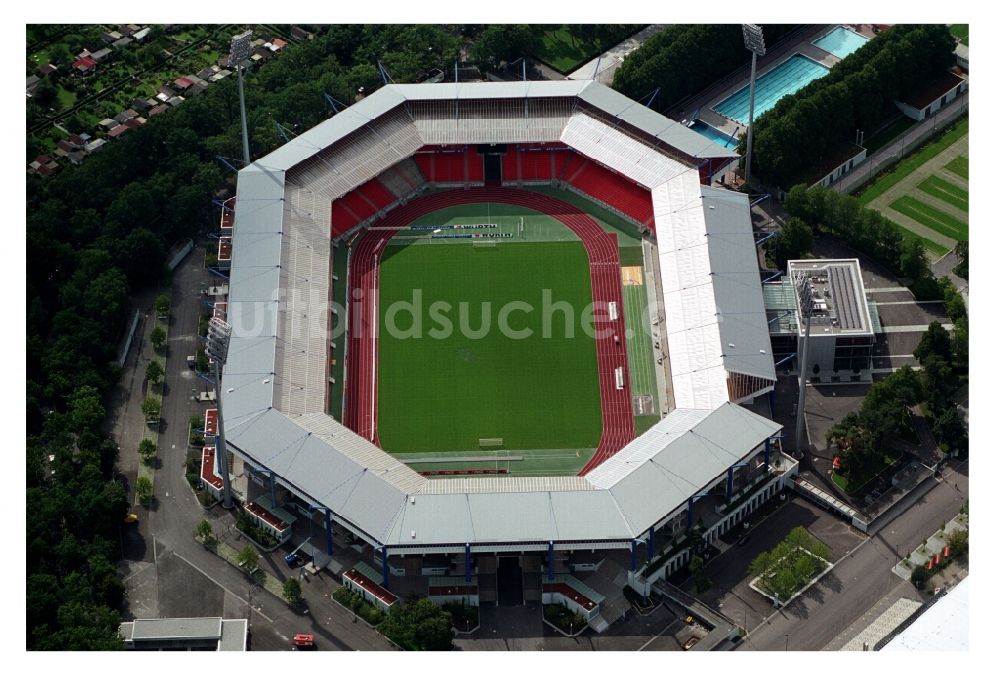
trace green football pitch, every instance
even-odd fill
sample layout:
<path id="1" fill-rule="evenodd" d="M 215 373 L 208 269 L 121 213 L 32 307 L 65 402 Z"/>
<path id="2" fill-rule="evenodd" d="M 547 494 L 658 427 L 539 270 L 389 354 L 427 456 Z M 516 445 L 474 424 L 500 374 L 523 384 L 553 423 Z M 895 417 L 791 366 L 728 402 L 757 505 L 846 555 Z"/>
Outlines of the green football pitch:
<path id="1" fill-rule="evenodd" d="M 581 316 L 591 301 L 588 259 L 582 244 L 573 237 L 540 237 L 488 246 L 474 245 L 469 240 L 423 241 L 406 244 L 392 243 L 386 250 L 380 267 L 379 288 L 380 327 L 378 353 L 378 436 L 384 451 L 397 454 L 461 453 L 491 455 L 504 448 L 513 455 L 525 449 L 539 454 L 547 473 L 565 473 L 586 462 L 601 437 L 601 418 L 595 341 L 581 329 Z M 551 313 L 555 321 L 543 322 L 543 290 L 550 290 L 552 303 L 566 302 L 573 310 L 571 333 L 567 331 L 563 312 Z M 530 337 L 507 336 L 498 326 L 502 317 L 518 333 L 531 332 Z M 530 304 L 531 312 L 519 306 L 504 316 L 500 311 L 514 301 Z M 399 303 L 413 303 L 416 290 L 420 297 L 420 311 L 408 311 Z M 436 223 L 448 223 L 456 215 L 438 213 Z M 511 473 L 535 473 L 524 466 L 520 470 L 509 462 Z M 502 439 L 500 447 L 482 441 Z M 542 327 L 547 323 L 552 327 L 547 338 Z M 419 331 L 413 316 L 420 316 Z M 484 316 L 490 320 L 484 333 Z"/>

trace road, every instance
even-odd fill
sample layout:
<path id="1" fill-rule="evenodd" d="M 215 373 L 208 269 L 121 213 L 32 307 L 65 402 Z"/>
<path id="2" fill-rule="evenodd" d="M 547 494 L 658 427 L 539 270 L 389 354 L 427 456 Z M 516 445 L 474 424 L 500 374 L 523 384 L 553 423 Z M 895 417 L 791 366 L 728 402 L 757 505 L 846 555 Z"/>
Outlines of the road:
<path id="1" fill-rule="evenodd" d="M 191 389 L 205 384 L 186 365 L 185 355 L 194 353 L 197 346 L 197 322 L 206 297 L 201 295 L 200 284 L 209 279 L 201 264 L 205 252 L 198 247 L 174 273 L 172 288 L 172 305 L 162 413 L 163 423 L 159 443 L 160 466 L 155 473 L 154 502 L 149 510 L 140 509 L 140 527 L 128 533 L 124 543 L 126 558 L 126 584 L 129 596 L 129 616 L 141 617 L 206 615 L 241 618 L 248 617 L 248 602 L 254 609 L 250 617 L 253 649 L 289 650 L 291 638 L 297 632 L 314 632 L 319 650 L 381 650 L 392 649 L 386 639 L 362 623 L 353 621 L 352 615 L 324 595 L 334 586 L 326 573 L 302 583 L 308 613 L 295 613 L 281 600 L 260 589 L 251 590 L 245 575 L 194 541 L 194 528 L 203 517 L 211 521 L 215 533 L 234 546 L 243 546 L 233 529 L 234 517 L 217 506 L 206 512 L 200 505 L 185 478 L 187 424 L 191 414 L 202 414 L 204 407 L 191 399 Z M 127 405 L 126 415 L 118 415 L 116 428 L 129 429 L 122 419 L 140 415 L 119 392 L 118 401 Z M 137 371 L 143 371 L 145 363 L 140 354 Z M 131 385 L 134 379 L 124 378 L 123 385 Z M 123 454 L 136 452 L 130 447 Z"/>
<path id="2" fill-rule="evenodd" d="M 839 561 L 834 569 L 806 594 L 774 614 L 749 634 L 737 649 L 742 650 L 783 650 L 787 646 L 792 650 L 821 650 L 884 596 L 894 591 L 902 580 L 889 570 L 901 556 L 915 548 L 945 522 L 957 514 L 968 497 L 968 464 L 964 463 L 955 468 L 945 470 L 943 480 L 915 504 L 876 534 L 863 542 Z"/>

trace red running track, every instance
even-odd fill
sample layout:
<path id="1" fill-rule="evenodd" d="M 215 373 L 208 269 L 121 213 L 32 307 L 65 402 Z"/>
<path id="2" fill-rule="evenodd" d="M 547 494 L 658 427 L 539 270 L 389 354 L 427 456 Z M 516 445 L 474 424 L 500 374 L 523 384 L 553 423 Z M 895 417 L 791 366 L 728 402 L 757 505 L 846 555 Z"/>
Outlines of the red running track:
<path id="1" fill-rule="evenodd" d="M 393 209 L 381 223 L 381 227 L 401 229 L 423 215 L 458 204 L 496 202 L 526 207 L 545 214 L 564 224 L 581 239 L 589 258 L 602 416 L 602 435 L 595 454 L 579 473 L 584 475 L 616 453 L 634 438 L 634 429 L 627 357 L 620 270 L 616 235 L 604 231 L 597 222 L 568 203 L 539 193 L 503 187 L 478 187 L 469 189 L 444 191 L 425 196 Z M 356 240 L 351 256 L 349 277 L 350 299 L 347 353 L 346 405 L 344 424 L 360 435 L 378 444 L 377 428 L 378 280 L 379 259 L 391 232 L 369 230 Z M 615 371 L 618 366 L 623 369 L 624 385 L 620 391 L 616 388 Z M 609 302 L 617 303 L 619 311 L 616 321 L 610 321 L 608 309 Z"/>

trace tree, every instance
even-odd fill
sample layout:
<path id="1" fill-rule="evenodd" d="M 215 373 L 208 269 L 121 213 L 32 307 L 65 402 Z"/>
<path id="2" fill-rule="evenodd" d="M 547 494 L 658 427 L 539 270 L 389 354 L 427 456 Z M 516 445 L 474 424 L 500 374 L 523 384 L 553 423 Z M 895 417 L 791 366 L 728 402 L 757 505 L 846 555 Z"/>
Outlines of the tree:
<path id="1" fill-rule="evenodd" d="M 243 568 L 249 573 L 251 573 L 257 569 L 259 558 L 259 554 L 253 546 L 248 544 L 238 553 L 237 560 L 238 565 Z"/>
<path id="2" fill-rule="evenodd" d="M 96 388 L 92 386 L 82 386 L 75 391 L 68 405 L 70 418 L 74 427 L 80 431 L 87 430 L 99 432 L 105 416 L 105 410 L 99 394 Z"/>
<path id="3" fill-rule="evenodd" d="M 525 54 L 532 39 L 532 34 L 529 26 L 520 24 L 492 24 L 480 35 L 473 47 L 473 59 L 482 70 L 492 70 L 498 68 L 502 62 L 510 62 Z"/>
<path id="4" fill-rule="evenodd" d="M 144 401 L 141 408 L 147 423 L 158 422 L 161 408 L 160 403 L 155 397 L 149 396 Z"/>
<path id="5" fill-rule="evenodd" d="M 302 599 L 302 592 L 300 583 L 294 578 L 288 578 L 283 584 L 282 594 L 285 599 L 289 604 L 298 604 Z"/>
<path id="6" fill-rule="evenodd" d="M 135 495 L 140 504 L 147 506 L 150 504 L 152 497 L 153 485 L 150 479 L 144 476 L 140 476 L 136 479 L 135 486 Z"/>
<path id="7" fill-rule="evenodd" d="M 959 263 L 953 270 L 954 274 L 964 279 L 968 280 L 969 276 L 968 243 L 969 244 L 968 240 L 963 240 L 956 243 L 954 251 Z"/>
<path id="8" fill-rule="evenodd" d="M 950 554 L 954 557 L 963 555 L 968 551 L 969 545 L 969 530 L 955 530 L 948 534 L 947 542 L 950 548 Z"/>
<path id="9" fill-rule="evenodd" d="M 813 235 L 811 226 L 799 217 L 792 217 L 782 228 L 777 237 L 775 261 L 779 268 L 785 268 L 788 261 L 801 258 L 812 249 L 813 241 Z"/>
<path id="10" fill-rule="evenodd" d="M 162 364 L 159 361 L 154 359 L 149 362 L 146 369 L 146 379 L 153 385 L 158 384 L 163 378 L 165 374 Z"/>
<path id="11" fill-rule="evenodd" d="M 382 633 L 402 647 L 414 650 L 451 650 L 453 646 L 451 616 L 437 605 L 425 598 L 411 596 L 404 605 L 400 604 L 394 605 L 379 628 Z"/>
<path id="12" fill-rule="evenodd" d="M 951 399 L 957 390 L 956 379 L 950 363 L 938 356 L 932 355 L 925 358 L 922 372 L 928 405 L 932 412 L 938 414 L 946 410 L 951 404 Z"/>
<path id="13" fill-rule="evenodd" d="M 905 240 L 903 244 L 899 263 L 902 276 L 915 280 L 931 276 L 925 250 L 921 241 L 916 238 Z"/>
<path id="14" fill-rule="evenodd" d="M 166 339 L 166 332 L 161 326 L 155 326 L 151 333 L 150 339 L 155 351 L 161 352 Z"/>
<path id="15" fill-rule="evenodd" d="M 932 430 L 935 438 L 940 445 L 944 446 L 947 451 L 962 457 L 968 452 L 968 431 L 965 425 L 963 415 L 956 405 L 951 405 L 935 418 Z"/>
<path id="16" fill-rule="evenodd" d="M 163 317 L 168 314 L 170 306 L 170 298 L 165 294 L 161 294 L 156 297 L 154 304 L 155 310 L 159 317 Z"/>
<path id="17" fill-rule="evenodd" d="M 696 593 L 700 594 L 708 590 L 711 586 L 711 582 L 705 569 L 705 563 L 704 559 L 696 555 L 691 558 L 689 565 L 689 571 L 693 578 Z"/>
<path id="18" fill-rule="evenodd" d="M 951 338 L 940 322 L 935 320 L 931 322 L 921 338 L 920 342 L 913 352 L 914 357 L 922 364 L 930 356 L 936 356 L 950 363 L 952 358 L 951 343 Z"/>
<path id="19" fill-rule="evenodd" d="M 213 536 L 213 527 L 207 519 L 202 519 L 196 527 L 196 535 L 206 541 Z"/>
<path id="20" fill-rule="evenodd" d="M 957 374 L 964 374 L 968 373 L 968 357 L 969 353 L 968 340 L 968 317 L 960 317 L 954 324 L 951 336 L 951 341 L 952 364 Z"/>
<path id="21" fill-rule="evenodd" d="M 149 464 L 157 454 L 157 444 L 150 439 L 145 438 L 139 442 L 138 452 L 141 458 L 145 463 Z"/>

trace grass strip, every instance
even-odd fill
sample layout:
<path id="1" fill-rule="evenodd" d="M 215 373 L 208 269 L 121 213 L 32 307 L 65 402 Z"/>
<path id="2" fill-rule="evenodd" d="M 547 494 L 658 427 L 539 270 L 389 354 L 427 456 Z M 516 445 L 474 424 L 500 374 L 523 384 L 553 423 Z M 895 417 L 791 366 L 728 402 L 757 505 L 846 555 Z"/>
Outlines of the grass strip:
<path id="1" fill-rule="evenodd" d="M 936 176 L 932 175 L 923 181 L 917 186 L 919 190 L 935 198 L 952 205 L 964 211 L 968 212 L 969 208 L 969 196 L 968 192 Z"/>
<path id="2" fill-rule="evenodd" d="M 967 114 L 952 128 L 908 157 L 898 163 L 859 195 L 860 202 L 864 205 L 869 203 L 887 191 L 912 173 L 918 168 L 960 139 L 968 134 L 969 123 Z"/>
<path id="3" fill-rule="evenodd" d="M 904 196 L 891 203 L 890 207 L 898 212 L 911 218 L 925 226 L 949 238 L 956 240 L 966 239 L 968 235 L 967 226 L 956 219 L 912 197 Z"/>

